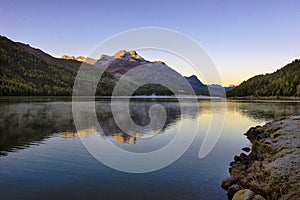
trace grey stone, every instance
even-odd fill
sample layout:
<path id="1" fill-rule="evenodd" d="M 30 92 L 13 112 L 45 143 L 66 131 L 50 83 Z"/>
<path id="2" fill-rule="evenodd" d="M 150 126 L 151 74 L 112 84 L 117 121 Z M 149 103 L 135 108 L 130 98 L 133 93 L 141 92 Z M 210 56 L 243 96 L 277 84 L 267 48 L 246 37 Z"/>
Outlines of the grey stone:
<path id="1" fill-rule="evenodd" d="M 234 184 L 230 186 L 227 191 L 229 192 L 227 192 L 228 198 L 228 199 L 232 199 L 235 193 L 238 191 L 243 189 L 243 187 L 237 184 Z"/>
<path id="2" fill-rule="evenodd" d="M 249 147 L 245 147 L 241 149 L 246 152 L 250 152 L 251 148 Z"/>
<path id="3" fill-rule="evenodd" d="M 255 195 L 256 194 L 252 191 L 248 189 L 242 189 L 235 193 L 235 195 L 234 195 L 232 200 L 251 200 Z"/>
<path id="4" fill-rule="evenodd" d="M 222 188 L 226 190 L 232 185 L 238 182 L 238 178 L 235 176 L 230 176 L 226 177 L 226 178 L 222 180 L 222 185 L 221 183 Z"/>

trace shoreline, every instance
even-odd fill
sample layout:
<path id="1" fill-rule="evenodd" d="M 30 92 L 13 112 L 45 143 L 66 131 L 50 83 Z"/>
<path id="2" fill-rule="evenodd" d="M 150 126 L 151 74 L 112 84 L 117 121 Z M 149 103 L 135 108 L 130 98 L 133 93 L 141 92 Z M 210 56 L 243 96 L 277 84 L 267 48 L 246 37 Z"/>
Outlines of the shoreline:
<path id="1" fill-rule="evenodd" d="M 299 100 L 300 102 L 300 97 L 290 96 L 264 96 L 266 97 L 260 96 L 262 97 L 254 96 L 246 96 L 244 97 L 227 97 L 227 99 L 234 100 Z"/>
<path id="2" fill-rule="evenodd" d="M 140 95 L 138 96 L 87 96 L 37 96 L 0 96 L 0 101 L 33 101 L 31 100 L 38 101 L 42 101 L 61 100 L 72 101 L 73 99 L 76 100 L 102 100 L 121 99 L 119 100 L 126 99 L 131 99 L 140 100 L 138 99 L 145 100 L 173 100 L 178 98 L 175 96 L 144 96 Z M 223 100 L 226 98 L 218 97 L 203 96 L 201 95 L 195 96 L 181 95 L 183 96 L 178 96 L 179 99 L 185 99 L 187 100 L 191 99 L 206 100 Z"/>
<path id="3" fill-rule="evenodd" d="M 245 134 L 252 145 L 252 147 L 244 147 L 242 150 L 246 153 L 242 153 L 238 156 L 234 156 L 234 160 L 230 164 L 231 168 L 229 168 L 230 176 L 226 177 L 222 182 L 222 188 L 227 191 L 228 199 L 232 199 L 236 200 L 243 199 L 255 200 L 272 199 L 300 199 L 300 163 L 300 116 L 291 117 L 282 119 L 268 123 L 263 126 L 258 126 L 250 128 Z"/>
<path id="4" fill-rule="evenodd" d="M 272 97 L 274 96 L 266 97 L 248 97 L 250 96 L 244 97 L 225 97 L 215 96 L 195 95 L 197 96 L 191 95 L 178 95 L 179 98 L 188 99 L 195 99 L 193 98 L 202 99 L 223 99 L 229 101 L 233 100 L 246 101 L 266 101 L 270 100 L 275 101 L 300 101 L 300 97 Z M 87 99 L 106 99 L 117 98 L 124 99 L 128 98 L 139 99 L 174 99 L 177 97 L 175 96 L 165 96 L 145 95 L 138 95 L 134 96 L 84 96 L 74 96 L 74 97 L 75 98 L 82 99 L 86 98 Z M 73 97 L 73 96 L 0 96 L 0 100 L 5 100 L 24 99 L 72 99 Z"/>

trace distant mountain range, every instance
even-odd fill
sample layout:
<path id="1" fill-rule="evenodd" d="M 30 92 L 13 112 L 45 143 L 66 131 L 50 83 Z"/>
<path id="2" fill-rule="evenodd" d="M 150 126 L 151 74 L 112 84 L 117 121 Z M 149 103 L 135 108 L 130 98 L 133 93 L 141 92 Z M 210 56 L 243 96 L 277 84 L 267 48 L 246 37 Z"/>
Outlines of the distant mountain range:
<path id="1" fill-rule="evenodd" d="M 230 91 L 226 92 L 227 97 L 240 97 L 255 96 L 259 97 L 272 96 L 300 96 L 300 60 L 297 59 L 282 68 L 273 73 L 262 75 L 258 75 L 251 78 L 243 82 L 238 86 Z"/>
<path id="2" fill-rule="evenodd" d="M 121 50 L 112 56 L 104 55 L 103 54 L 100 58 L 94 65 L 96 67 L 103 70 L 104 69 L 113 75 L 118 78 L 122 77 L 122 76 L 130 71 L 134 70 L 134 75 L 133 73 L 131 79 L 137 79 L 137 77 L 141 80 L 146 79 L 150 76 L 155 79 L 159 77 L 164 80 L 161 82 L 169 83 L 173 83 L 171 87 L 178 92 L 176 93 L 185 94 L 190 94 L 188 91 L 189 89 L 185 87 L 184 81 L 188 81 L 194 90 L 195 93 L 199 95 L 209 95 L 207 86 L 202 83 L 196 76 L 192 76 L 194 80 L 192 82 L 190 77 L 184 77 L 180 74 L 167 65 L 162 61 L 149 61 L 138 55 L 136 51 L 132 50 L 127 51 L 125 50 Z M 148 84 L 139 88 L 133 95 L 172 95 L 173 93 L 167 88 L 160 85 Z M 146 66 L 142 69 L 138 69 L 138 66 Z M 129 82 L 128 85 L 132 86 L 135 83 Z M 218 94 L 219 96 L 224 94 L 224 92 Z"/>
<path id="3" fill-rule="evenodd" d="M 31 47 L 27 44 L 12 41 L 5 37 L 0 36 L 0 96 L 72 96 L 74 80 L 81 65 L 84 61 L 89 70 L 103 70 L 108 64 L 108 66 L 98 84 L 96 95 L 103 96 L 110 96 L 118 79 L 123 75 L 141 65 L 146 65 L 146 70 L 148 74 L 157 70 L 162 74 L 164 78 L 178 86 L 177 90 L 185 94 L 182 83 L 179 83 L 183 76 L 168 66 L 162 61 L 149 61 L 138 55 L 136 51 L 132 50 L 128 51 L 124 50 L 119 51 L 114 56 L 102 55 L 98 60 L 81 56 L 76 57 L 64 55 L 62 58 L 55 58 L 48 54 L 38 49 Z M 253 77 L 243 82 L 239 86 L 223 87 L 219 85 L 208 85 L 204 84 L 194 75 L 188 77 L 184 77 L 192 87 L 194 91 L 197 95 L 223 96 L 225 90 L 228 97 L 267 96 L 300 96 L 300 60 L 294 60 L 293 62 L 271 74 L 259 75 Z M 167 88 L 161 85 L 149 84 L 139 88 L 133 95 L 172 95 L 173 93 Z M 145 71 L 139 70 L 135 70 L 134 77 L 146 78 Z M 89 84 L 96 84 L 87 77 L 83 80 L 87 83 L 86 87 L 89 88 Z M 135 84 L 130 82 L 127 84 Z"/>
<path id="4" fill-rule="evenodd" d="M 165 79 L 169 78 L 174 80 L 174 84 L 179 84 L 175 82 L 183 76 L 175 71 L 164 63 L 163 61 L 149 61 L 138 55 L 136 51 L 132 50 L 127 51 L 125 50 L 121 50 L 112 56 L 105 55 L 101 55 L 100 59 L 95 62 L 93 65 L 101 69 L 106 68 L 106 72 L 108 72 L 118 78 L 125 74 L 130 70 L 135 68 L 141 65 L 148 64 L 151 68 L 151 64 L 157 64 L 162 66 L 166 74 Z M 213 84 L 215 85 L 208 85 L 204 84 L 194 75 L 188 77 L 183 77 L 187 80 L 194 90 L 195 94 L 200 95 L 224 96 L 224 91 L 228 91 L 234 88 L 236 86 L 228 87 L 223 87 L 219 85 Z M 150 95 L 154 93 L 157 95 L 167 95 L 172 94 L 166 91 L 166 89 L 160 86 L 160 88 L 147 85 L 139 89 L 135 94 L 139 94 Z M 79 60 L 73 56 L 71 56 L 66 59 L 72 59 Z M 141 72 L 140 74 L 134 74 L 137 76 L 144 76 Z M 65 56 L 62 57 L 65 58 Z M 173 76 L 170 75 L 173 74 Z"/>
<path id="5" fill-rule="evenodd" d="M 84 62 L 92 65 L 96 63 L 97 61 L 96 59 L 82 56 L 78 56 L 78 57 L 73 56 L 63 55 L 62 58 L 68 60 L 76 60 L 80 62 Z"/>
<path id="6" fill-rule="evenodd" d="M 82 56 L 77 57 L 64 55 L 62 58 L 55 58 L 39 49 L 33 48 L 26 44 L 14 42 L 5 37 L 0 36 L 0 96 L 68 96 L 72 95 L 74 81 L 78 71 L 83 61 L 90 70 L 103 70 L 103 67 L 109 64 L 98 85 L 96 95 L 103 96 L 110 96 L 118 79 L 127 72 L 141 65 L 146 65 L 146 69 L 147 73 L 157 70 L 162 74 L 164 78 L 170 82 L 172 81 L 178 86 L 177 90 L 185 94 L 183 83 L 179 83 L 183 76 L 171 68 L 161 61 L 147 61 L 139 55 L 133 50 L 128 51 L 122 50 L 112 56 L 102 55 L 99 60 L 91 58 L 86 58 Z M 191 85 L 197 95 L 207 95 L 220 96 L 224 95 L 224 87 L 216 85 L 204 85 L 195 75 L 188 77 L 184 77 Z M 172 95 L 173 93 L 167 88 L 160 85 L 148 84 L 139 88 L 133 95 Z M 134 76 L 142 78 L 146 76 L 145 71 L 139 70 L 135 70 Z M 90 84 L 95 84 L 86 76 L 86 88 Z"/>

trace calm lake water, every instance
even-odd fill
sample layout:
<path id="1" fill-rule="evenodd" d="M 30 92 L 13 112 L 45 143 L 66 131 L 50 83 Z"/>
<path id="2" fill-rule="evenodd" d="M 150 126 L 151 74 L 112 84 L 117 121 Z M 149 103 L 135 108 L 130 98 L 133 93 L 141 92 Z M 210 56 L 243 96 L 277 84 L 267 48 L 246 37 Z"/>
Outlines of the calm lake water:
<path id="1" fill-rule="evenodd" d="M 148 109 L 154 104 L 158 103 L 165 107 L 167 118 L 164 127 L 159 131 L 149 130 L 149 133 L 141 133 L 134 136 L 122 132 L 115 123 L 110 108 L 109 100 L 96 101 L 96 106 L 98 121 L 104 131 L 100 133 L 92 124 L 87 124 L 84 129 L 76 131 L 73 120 L 72 111 L 72 102 L 68 101 L 34 102 L 0 101 L 0 196 L 1 200 L 12 199 L 148 199 L 227 199 L 226 193 L 220 187 L 221 180 L 228 175 L 228 167 L 234 156 L 241 152 L 241 148 L 250 144 L 243 134 L 252 126 L 260 125 L 277 118 L 292 115 L 300 115 L 300 102 L 277 102 L 273 101 L 255 102 L 240 101 L 212 102 L 205 100 L 199 101 L 198 110 L 193 109 L 194 105 L 187 103 L 183 106 L 192 108 L 185 114 L 181 114 L 180 106 L 177 101 L 167 100 L 163 101 L 145 100 L 132 101 L 130 105 L 130 113 L 135 123 L 143 126 L 149 123 Z M 123 149 L 134 152 L 149 152 L 160 148 L 169 143 L 177 132 L 179 125 L 187 135 L 199 125 L 195 139 L 190 147 L 177 161 L 166 167 L 154 172 L 138 174 L 126 173 L 114 170 L 101 163 L 90 154 L 83 145 L 80 138 L 93 136 L 100 140 L 108 139 L 116 145 Z M 222 115 L 225 111 L 225 122 L 219 139 L 211 152 L 204 158 L 200 159 L 198 155 L 203 139 L 212 117 L 222 123 Z"/>

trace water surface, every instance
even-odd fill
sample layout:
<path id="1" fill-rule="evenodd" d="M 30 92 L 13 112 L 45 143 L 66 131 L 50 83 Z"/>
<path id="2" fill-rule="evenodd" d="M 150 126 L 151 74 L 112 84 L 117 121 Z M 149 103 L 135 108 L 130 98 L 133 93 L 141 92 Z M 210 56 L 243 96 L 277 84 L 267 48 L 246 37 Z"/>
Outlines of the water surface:
<path id="1" fill-rule="evenodd" d="M 220 187 L 221 180 L 228 175 L 229 163 L 242 147 L 250 145 L 248 140 L 242 135 L 251 127 L 285 116 L 300 114 L 300 102 L 252 102 L 244 101 L 212 102 L 205 100 L 198 101 L 199 110 L 192 109 L 195 105 L 184 104 L 187 108 L 191 108 L 188 113 L 182 114 L 178 102 L 171 99 L 157 102 L 153 100 L 136 100 L 131 102 L 130 106 L 131 116 L 135 123 L 144 126 L 148 124 L 150 119 L 148 113 L 150 106 L 157 103 L 161 104 L 166 109 L 167 117 L 165 125 L 159 130 L 152 130 L 134 135 L 124 133 L 114 122 L 110 108 L 109 100 L 101 100 L 96 102 L 97 118 L 104 132 L 100 132 L 93 124 L 87 124 L 80 130 L 75 129 L 72 114 L 72 105 L 71 101 L 29 102 L 15 102 L 0 101 L 0 193 L 1 199 L 140 199 L 226 199 L 226 193 Z M 173 139 L 180 125 L 187 135 L 199 125 L 197 135 L 193 143 L 180 159 L 169 166 L 157 171 L 141 174 L 133 174 L 116 171 L 104 165 L 91 156 L 82 144 L 80 138 L 93 136 L 100 140 L 109 140 L 119 147 L 131 152 L 149 152 L 163 147 Z M 211 152 L 204 159 L 199 159 L 198 155 L 204 136 L 212 118 L 222 121 L 222 114 L 225 110 L 225 123 L 219 140 Z"/>

